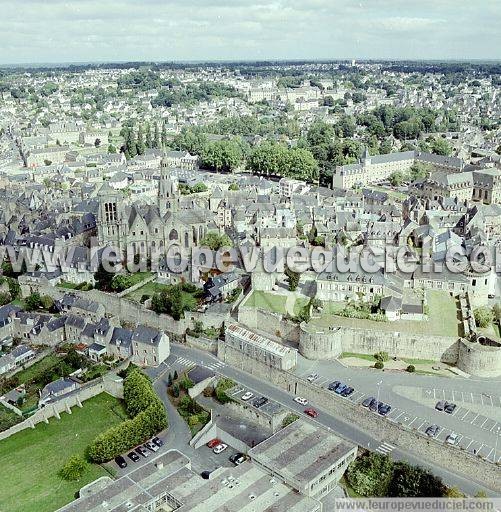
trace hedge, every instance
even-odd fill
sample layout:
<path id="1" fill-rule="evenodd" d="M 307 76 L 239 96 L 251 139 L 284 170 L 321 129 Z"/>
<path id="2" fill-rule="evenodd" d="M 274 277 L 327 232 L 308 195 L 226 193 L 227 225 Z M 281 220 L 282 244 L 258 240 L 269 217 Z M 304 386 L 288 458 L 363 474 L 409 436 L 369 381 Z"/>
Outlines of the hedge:
<path id="1" fill-rule="evenodd" d="M 97 436 L 87 449 L 87 455 L 93 462 L 100 463 L 108 461 L 119 455 L 144 442 L 160 431 L 166 428 L 168 424 L 166 412 L 163 403 L 156 394 L 148 377 L 137 370 L 130 372 L 124 381 L 124 397 L 127 411 L 131 418 L 111 428 Z"/>

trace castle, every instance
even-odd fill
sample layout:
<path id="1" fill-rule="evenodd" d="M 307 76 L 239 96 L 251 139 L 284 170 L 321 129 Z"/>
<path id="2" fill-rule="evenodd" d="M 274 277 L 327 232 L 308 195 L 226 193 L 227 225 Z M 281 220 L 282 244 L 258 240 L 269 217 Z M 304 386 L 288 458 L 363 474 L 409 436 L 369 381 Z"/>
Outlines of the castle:
<path id="1" fill-rule="evenodd" d="M 171 176 L 169 161 L 164 157 L 161 162 L 160 175 L 157 199 L 157 204 L 143 205 L 136 203 L 128 205 L 122 192 L 113 189 L 108 183 L 104 183 L 98 193 L 99 207 L 97 224 L 99 247 L 110 246 L 119 248 L 121 253 L 125 253 L 127 248 L 132 251 L 134 255 L 139 254 L 148 257 L 155 251 L 164 251 L 171 245 L 175 244 L 186 250 L 200 243 L 207 232 L 208 223 L 211 218 L 207 210 L 195 207 L 188 209 L 180 208 L 180 197 L 177 180 Z"/>

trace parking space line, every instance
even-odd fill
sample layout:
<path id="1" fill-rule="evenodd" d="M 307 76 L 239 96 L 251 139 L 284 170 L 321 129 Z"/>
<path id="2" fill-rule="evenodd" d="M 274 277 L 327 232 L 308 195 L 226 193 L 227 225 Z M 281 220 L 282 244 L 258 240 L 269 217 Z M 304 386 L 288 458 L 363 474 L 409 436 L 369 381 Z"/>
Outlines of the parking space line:
<path id="1" fill-rule="evenodd" d="M 480 414 L 476 414 L 472 421 L 469 423 L 473 424 L 473 423 L 479 415 Z"/>

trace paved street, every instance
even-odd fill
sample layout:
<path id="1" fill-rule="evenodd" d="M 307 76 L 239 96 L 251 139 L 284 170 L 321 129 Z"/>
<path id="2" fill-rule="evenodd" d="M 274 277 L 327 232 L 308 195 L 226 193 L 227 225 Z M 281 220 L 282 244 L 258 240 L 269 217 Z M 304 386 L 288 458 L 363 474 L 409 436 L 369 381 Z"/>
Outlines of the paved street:
<path id="1" fill-rule="evenodd" d="M 420 465 L 432 471 L 443 478 L 446 483 L 460 487 L 468 493 L 474 495 L 480 488 L 489 493 L 488 489 L 484 488 L 481 482 L 476 482 L 453 473 L 443 467 L 430 464 L 399 447 L 395 447 L 372 437 L 360 430 L 355 425 L 350 424 L 323 411 L 321 406 L 317 404 L 311 404 L 321 413 L 316 421 L 337 433 L 361 446 L 374 450 L 378 448 L 391 452 L 393 458 Z M 294 402 L 292 395 L 246 373 L 224 364 L 214 356 L 208 353 L 177 344 L 171 344 L 171 356 L 167 362 L 167 366 L 171 364 L 188 367 L 195 364 L 205 366 L 218 364 L 217 372 L 231 378 L 256 393 L 264 395 L 292 410 L 304 416 L 303 407 Z M 313 363 L 318 367 L 325 365 L 330 368 L 333 363 L 341 370 L 335 375 L 341 380 L 352 383 L 355 388 L 354 379 L 357 379 L 357 386 L 362 385 L 368 388 L 378 382 L 384 381 L 380 384 L 380 399 L 388 402 L 393 385 L 401 384 L 403 375 L 394 375 L 387 373 L 362 371 L 346 368 L 339 364 L 326 361 Z M 454 419 L 446 418 L 444 413 L 439 413 L 431 408 L 425 408 L 410 400 L 392 394 L 396 400 L 405 404 L 405 409 L 414 408 L 424 409 L 429 415 L 440 414 L 444 423 Z M 409 375 L 413 384 L 421 386 L 430 386 L 432 381 L 427 377 Z M 488 381 L 481 381 L 486 388 L 495 384 Z M 462 384 L 460 379 L 446 382 Z M 435 382 L 444 382 L 444 379 L 433 378 Z M 398 376 L 399 380 L 393 379 Z"/>

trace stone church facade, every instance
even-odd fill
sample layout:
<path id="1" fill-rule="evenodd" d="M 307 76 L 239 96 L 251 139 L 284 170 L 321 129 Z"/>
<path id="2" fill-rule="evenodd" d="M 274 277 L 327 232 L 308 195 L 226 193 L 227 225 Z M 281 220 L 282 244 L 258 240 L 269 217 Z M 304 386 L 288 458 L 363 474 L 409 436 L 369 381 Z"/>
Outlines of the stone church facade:
<path id="1" fill-rule="evenodd" d="M 122 192 L 114 190 L 107 182 L 102 186 L 98 194 L 99 202 L 99 208 L 97 224 L 99 247 L 112 246 L 120 249 L 121 253 L 125 254 L 127 249 L 135 254 L 139 254 L 148 257 L 154 252 L 162 252 L 172 245 L 177 245 L 186 250 L 194 246 L 198 245 L 207 232 L 207 226 L 213 215 L 207 210 L 200 208 L 194 208 L 186 209 L 180 208 L 180 196 L 176 179 L 171 177 L 168 159 L 163 158 L 161 164 L 160 177 L 156 204 L 143 205 L 137 203 L 127 205 Z"/>

